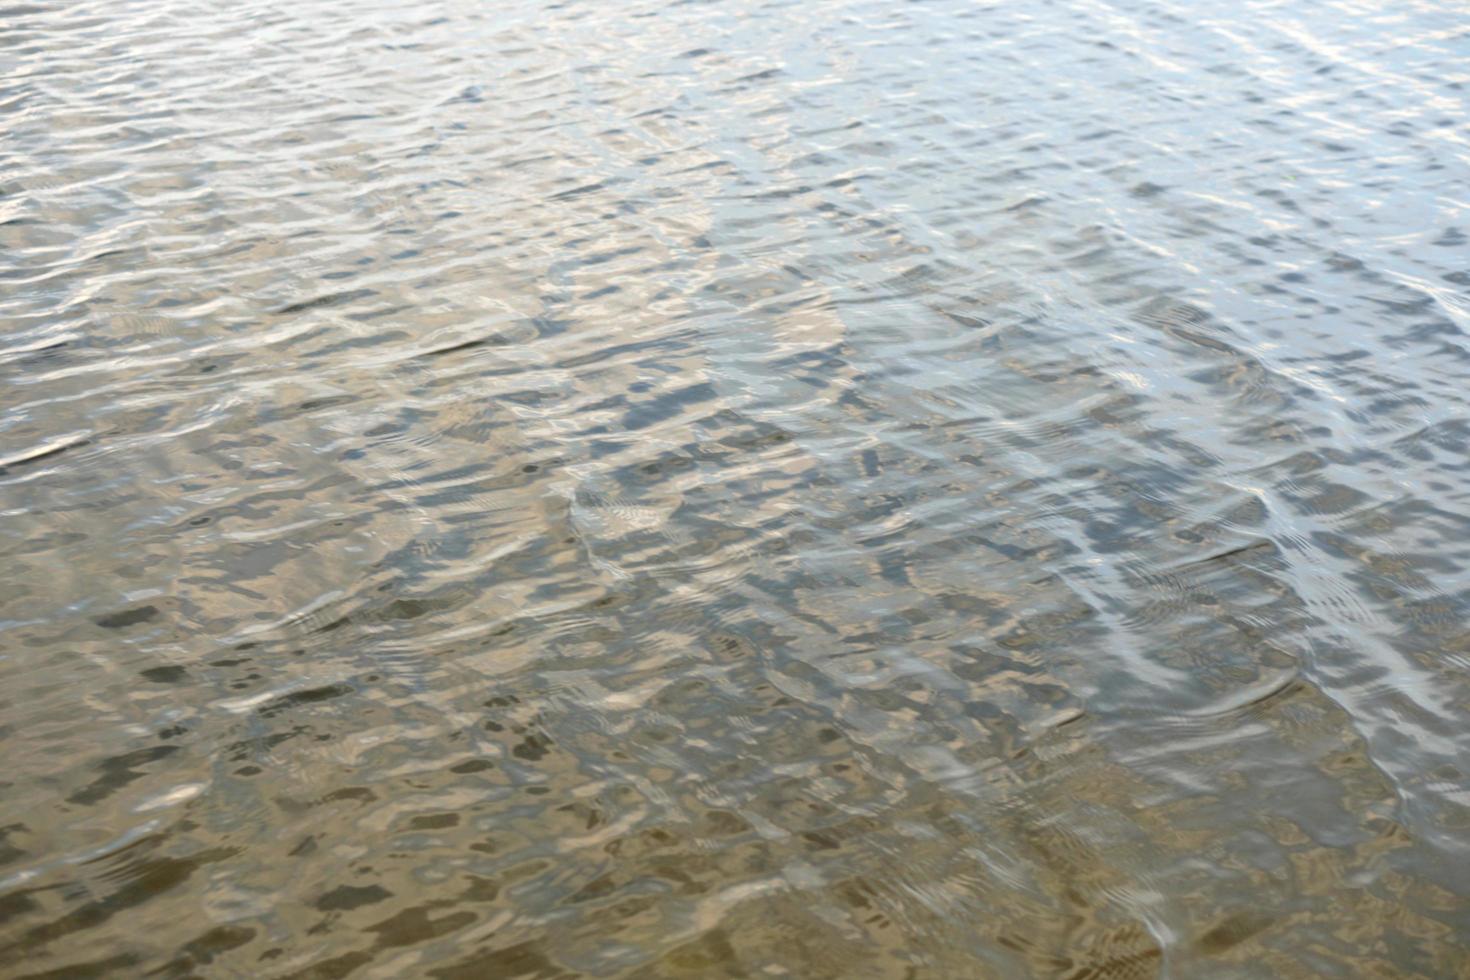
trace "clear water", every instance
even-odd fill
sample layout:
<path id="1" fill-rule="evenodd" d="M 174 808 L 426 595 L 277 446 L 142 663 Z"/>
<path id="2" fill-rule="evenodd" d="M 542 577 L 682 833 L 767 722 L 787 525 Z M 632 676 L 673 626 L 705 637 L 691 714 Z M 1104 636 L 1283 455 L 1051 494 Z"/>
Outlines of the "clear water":
<path id="1" fill-rule="evenodd" d="M 346 0 L 40 2 L 0 8 L 0 969 L 6 976 L 411 977 L 1181 978 L 1454 977 L 1470 973 L 1470 20 L 1464 3 L 891 0 L 507 2 Z"/>

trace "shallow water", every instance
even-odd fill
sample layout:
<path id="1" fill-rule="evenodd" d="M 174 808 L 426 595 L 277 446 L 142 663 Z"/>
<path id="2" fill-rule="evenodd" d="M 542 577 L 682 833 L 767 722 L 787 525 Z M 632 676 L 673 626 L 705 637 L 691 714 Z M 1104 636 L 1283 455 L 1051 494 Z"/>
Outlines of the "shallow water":
<path id="1" fill-rule="evenodd" d="M 1470 20 L 1462 3 L 863 0 L 560 3 L 122 0 L 0 8 L 0 972 L 8 976 L 1083 978 L 1451 977 L 1470 969 Z"/>

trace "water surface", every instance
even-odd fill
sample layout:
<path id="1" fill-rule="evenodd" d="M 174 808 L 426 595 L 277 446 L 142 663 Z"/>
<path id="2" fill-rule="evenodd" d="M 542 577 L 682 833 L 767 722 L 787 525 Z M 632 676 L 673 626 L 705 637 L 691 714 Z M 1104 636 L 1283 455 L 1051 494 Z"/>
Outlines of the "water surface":
<path id="1" fill-rule="evenodd" d="M 251 0 L 44 2 L 0 12 L 0 971 L 9 976 L 389 978 L 1449 978 L 1470 972 L 1470 19 L 1462 2 L 803 0 L 799 2 Z"/>

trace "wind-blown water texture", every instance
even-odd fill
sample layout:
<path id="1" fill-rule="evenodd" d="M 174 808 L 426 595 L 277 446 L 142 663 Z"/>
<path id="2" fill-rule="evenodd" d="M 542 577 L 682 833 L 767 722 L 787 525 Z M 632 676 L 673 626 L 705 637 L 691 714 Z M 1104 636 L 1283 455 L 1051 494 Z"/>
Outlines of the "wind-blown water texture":
<path id="1" fill-rule="evenodd" d="M 0 745 L 0 971 L 10 976 L 315 977 L 1283 978 L 1464 977 L 1470 931 L 1470 17 L 1462 3 L 755 0 L 532 3 L 116 0 L 0 9 Z"/>

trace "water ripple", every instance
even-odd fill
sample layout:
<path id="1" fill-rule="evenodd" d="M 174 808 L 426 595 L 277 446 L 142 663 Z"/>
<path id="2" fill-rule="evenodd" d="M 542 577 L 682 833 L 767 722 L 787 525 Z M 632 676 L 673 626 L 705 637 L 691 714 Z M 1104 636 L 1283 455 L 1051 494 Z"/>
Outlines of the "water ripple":
<path id="1" fill-rule="evenodd" d="M 613 3 L 48 2 L 0 8 L 0 736 L 8 750 L 0 828 L 0 949 L 15 976 L 532 977 L 1449 977 L 1467 972 L 1470 499 L 1470 299 L 1466 23 L 1453 3 L 1136 3 L 619 0 Z"/>

